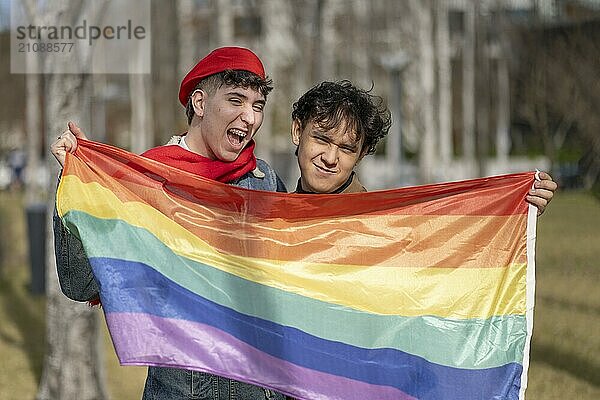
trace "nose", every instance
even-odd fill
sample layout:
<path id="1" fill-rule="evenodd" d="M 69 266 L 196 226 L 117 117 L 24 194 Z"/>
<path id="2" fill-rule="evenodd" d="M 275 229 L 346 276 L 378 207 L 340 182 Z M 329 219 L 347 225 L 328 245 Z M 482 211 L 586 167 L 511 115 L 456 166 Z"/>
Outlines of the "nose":
<path id="1" fill-rule="evenodd" d="M 245 123 L 249 125 L 254 125 L 256 121 L 256 119 L 255 112 L 251 106 L 249 107 L 244 107 L 244 108 L 241 114 L 241 120 Z"/>
<path id="2" fill-rule="evenodd" d="M 333 166 L 337 164 L 338 154 L 338 150 L 337 146 L 333 145 L 328 145 L 323 151 L 321 155 L 321 158 L 324 163 L 328 166 Z"/>

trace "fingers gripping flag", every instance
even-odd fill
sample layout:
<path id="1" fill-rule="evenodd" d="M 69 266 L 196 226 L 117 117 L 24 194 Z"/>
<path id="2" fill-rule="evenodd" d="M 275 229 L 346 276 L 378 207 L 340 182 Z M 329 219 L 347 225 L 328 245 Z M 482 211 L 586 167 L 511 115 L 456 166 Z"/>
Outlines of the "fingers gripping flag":
<path id="1" fill-rule="evenodd" d="M 247 190 L 201 178 L 107 145 L 81 140 L 75 155 L 68 155 L 58 191 L 57 210 L 70 231 L 81 239 L 99 285 L 101 300 L 117 355 L 123 365 L 167 366 L 204 371 L 275 389 L 300 399 L 524 399 L 532 323 L 534 279 L 535 209 L 523 200 L 534 179 L 534 172 L 457 182 L 348 195 L 292 195 Z"/>

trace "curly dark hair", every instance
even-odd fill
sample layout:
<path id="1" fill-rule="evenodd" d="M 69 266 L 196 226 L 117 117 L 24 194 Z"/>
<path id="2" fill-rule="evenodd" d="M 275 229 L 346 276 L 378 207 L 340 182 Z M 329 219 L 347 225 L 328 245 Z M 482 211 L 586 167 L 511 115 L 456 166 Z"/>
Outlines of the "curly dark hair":
<path id="1" fill-rule="evenodd" d="M 317 85 L 301 96 L 299 100 L 293 104 L 292 119 L 298 121 L 303 130 L 311 120 L 324 130 L 330 130 L 345 122 L 346 129 L 356 133 L 357 139 L 364 138 L 360 155 L 374 154 L 378 141 L 387 135 L 391 125 L 391 114 L 381 97 L 371 94 L 372 88 L 368 91 L 355 87 L 348 79 L 335 82 L 326 81 Z"/>
<path id="2" fill-rule="evenodd" d="M 209 76 L 201 80 L 191 92 L 192 93 L 199 88 L 212 95 L 216 90 L 224 85 L 236 87 L 250 88 L 259 92 L 264 96 L 266 101 L 268 95 L 273 88 L 271 79 L 267 77 L 263 79 L 259 76 L 251 72 L 243 70 L 226 70 Z M 190 124 L 195 113 L 192 104 L 190 94 L 186 107 L 186 115 L 188 120 L 188 124 Z"/>

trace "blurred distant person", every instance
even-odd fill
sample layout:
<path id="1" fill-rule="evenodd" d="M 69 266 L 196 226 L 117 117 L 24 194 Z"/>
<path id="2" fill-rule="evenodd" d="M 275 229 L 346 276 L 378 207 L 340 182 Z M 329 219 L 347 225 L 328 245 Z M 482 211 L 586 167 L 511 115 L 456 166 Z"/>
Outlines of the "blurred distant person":
<path id="1" fill-rule="evenodd" d="M 10 187 L 16 189 L 20 189 L 24 184 L 24 172 L 26 165 L 27 161 L 27 157 L 26 153 L 23 149 L 19 148 L 14 148 L 9 152 L 7 161 L 8 165 L 11 170 L 11 180 Z"/>

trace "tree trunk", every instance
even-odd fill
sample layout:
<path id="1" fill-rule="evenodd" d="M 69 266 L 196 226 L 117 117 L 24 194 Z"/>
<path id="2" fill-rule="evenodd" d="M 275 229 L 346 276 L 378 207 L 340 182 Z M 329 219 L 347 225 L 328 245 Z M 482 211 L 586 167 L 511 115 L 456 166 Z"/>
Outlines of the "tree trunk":
<path id="1" fill-rule="evenodd" d="M 510 80 L 508 62 L 504 45 L 502 51 L 498 59 L 498 87 L 497 116 L 496 149 L 496 157 L 504 161 L 508 160 L 510 149 L 510 136 L 509 132 L 510 120 Z"/>
<path id="2" fill-rule="evenodd" d="M 486 53 L 486 47 L 488 43 L 487 35 L 480 9 L 480 4 L 475 2 L 475 70 L 475 97 L 476 101 L 475 116 L 476 120 L 475 122 L 477 173 L 478 176 L 487 176 L 486 170 L 489 144 L 490 93 L 490 88 L 489 59 Z"/>
<path id="3" fill-rule="evenodd" d="M 172 1 L 153 1 L 152 6 L 152 23 L 153 31 L 159 33 L 153 36 L 152 66 L 153 86 L 152 94 L 153 106 L 153 113 L 156 117 L 154 121 L 154 135 L 150 147 L 166 143 L 171 136 L 178 133 L 183 124 L 177 124 L 176 121 L 185 122 L 184 111 L 177 100 L 178 96 L 179 79 L 178 66 L 179 37 L 177 32 L 180 24 L 172 22 L 178 19 L 177 3 Z M 190 47 L 183 50 L 193 54 Z"/>
<path id="4" fill-rule="evenodd" d="M 193 67 L 195 62 L 198 55 L 194 54 L 197 47 L 195 46 L 194 25 L 193 10 L 194 12 L 194 5 L 192 0 L 179 0 L 177 3 L 177 25 L 181 27 L 179 31 L 179 47 L 177 67 L 178 76 L 182 77 Z"/>
<path id="5" fill-rule="evenodd" d="M 233 38 L 233 13 L 231 4 L 231 0 L 216 0 L 217 12 L 217 40 L 218 46 L 222 46 L 231 45 Z"/>
<path id="6" fill-rule="evenodd" d="M 28 205 L 42 201 L 41 197 L 44 192 L 45 188 L 40 187 L 39 168 L 42 161 L 41 158 L 42 137 L 43 133 L 41 127 L 40 99 L 42 78 L 40 74 L 34 73 L 30 73 L 26 75 L 26 103 L 25 124 L 27 160 L 26 179 L 26 187 L 25 198 Z M 37 71 L 39 60 L 36 53 L 26 53 L 26 60 L 28 71 Z"/>
<path id="7" fill-rule="evenodd" d="M 372 39 L 371 31 L 369 29 L 369 13 L 371 5 L 370 2 L 359 1 L 351 3 L 352 19 L 354 23 L 350 32 L 351 42 L 351 47 L 353 50 L 350 55 L 351 59 L 352 73 L 352 79 L 354 83 L 360 86 L 368 88 L 373 79 L 370 73 L 370 65 L 369 61 L 371 55 L 369 50 L 371 45 Z"/>
<path id="8" fill-rule="evenodd" d="M 143 61 L 141 52 L 132 57 L 130 61 L 131 74 L 129 76 L 129 88 L 131 108 L 130 138 L 131 148 L 132 152 L 139 154 L 150 148 L 153 142 L 153 134 L 152 101 L 150 86 L 150 75 L 146 74 L 138 73 L 142 66 Z"/>
<path id="9" fill-rule="evenodd" d="M 420 65 L 420 76 L 423 93 L 421 107 L 422 108 L 421 115 L 423 127 L 420 144 L 419 157 L 419 173 L 421 182 L 425 183 L 432 182 L 435 157 L 434 107 L 435 73 L 435 59 L 433 33 L 434 31 L 433 10 L 433 6 L 430 1 L 418 1 L 414 8 L 418 10 L 419 32 L 418 37 L 419 43 Z"/>
<path id="10" fill-rule="evenodd" d="M 107 398 L 104 386 L 102 362 L 100 347 L 100 321 L 98 311 L 85 305 L 68 300 L 60 291 L 55 270 L 54 246 L 50 218 L 47 230 L 47 281 L 46 285 L 47 301 L 47 326 L 46 331 L 47 349 L 37 400 L 70 399 L 90 400 Z M 63 131 L 67 120 L 84 121 L 84 114 L 89 108 L 85 106 L 90 97 L 89 75 L 63 74 L 48 75 L 46 91 L 48 124 L 46 137 L 48 143 L 52 142 L 58 134 Z M 48 169 L 52 172 L 51 176 L 56 176 L 58 163 L 52 158 L 48 158 Z M 54 208 L 54 196 L 50 196 L 51 200 L 47 207 L 49 216 Z M 51 182 L 49 190 L 54 190 L 57 182 Z"/>
<path id="11" fill-rule="evenodd" d="M 285 104 L 292 96 L 291 90 L 292 82 L 288 79 L 291 71 L 300 53 L 295 41 L 293 33 L 294 20 L 291 3 L 275 0 L 265 0 L 259 12 L 264 16 L 263 21 L 264 36 L 263 45 L 263 60 L 267 74 L 273 79 L 277 89 L 269 94 L 267 106 L 262 126 L 260 130 L 260 140 L 257 141 L 256 154 L 271 164 L 275 162 L 277 152 L 288 149 L 289 140 L 285 130 L 289 127 L 289 110 L 276 105 Z M 281 175 L 287 175 L 287 170 L 283 173 L 278 169 Z"/>
<path id="12" fill-rule="evenodd" d="M 53 238 L 50 218 L 48 218 L 47 231 L 47 259 L 46 268 L 47 318 L 46 335 L 47 347 L 41 379 L 36 399 L 41 400 L 70 399 L 90 400 L 107 398 L 104 384 L 100 344 L 99 313 L 85 305 L 68 300 L 60 291 L 56 275 Z M 64 131 L 68 120 L 78 121 L 84 128 L 89 126 L 89 103 L 91 96 L 90 74 L 60 74 L 67 69 L 67 65 L 60 65 L 58 58 L 49 58 L 44 61 L 46 69 L 55 73 L 46 75 L 46 85 L 44 89 L 45 108 L 47 125 L 45 131 L 46 143 L 52 143 L 60 133 Z M 79 1 L 53 1 L 52 7 L 48 7 L 43 16 L 35 6 L 31 7 L 43 21 L 51 21 L 55 24 L 69 25 L 76 20 L 81 9 Z M 52 177 L 57 177 L 59 165 L 50 155 L 45 162 Z M 87 62 L 87 55 L 76 54 L 63 62 Z M 48 214 L 50 217 L 54 209 L 54 195 L 49 195 Z M 47 192 L 54 193 L 57 181 L 51 178 Z"/>
<path id="13" fill-rule="evenodd" d="M 311 80 L 313 82 L 318 82 L 323 80 L 324 72 L 323 59 L 321 56 L 323 53 L 323 45 L 322 41 L 324 4 L 325 0 L 314 0 L 313 5 L 314 5 L 313 22 L 312 30 L 313 34 L 311 39 L 312 49 L 310 53 L 312 57 Z"/>
<path id="14" fill-rule="evenodd" d="M 448 20 L 448 6 L 446 2 L 436 2 L 437 42 L 437 52 L 439 83 L 439 153 L 441 164 L 439 169 L 443 172 L 447 170 L 453 155 L 452 134 L 452 96 L 450 48 L 450 40 Z"/>
<path id="15" fill-rule="evenodd" d="M 476 12 L 472 3 L 468 2 L 465 7 L 464 22 L 465 30 L 462 57 L 463 64 L 462 95 L 463 133 L 462 131 L 463 154 L 466 161 L 471 162 L 475 160 L 475 26 Z"/>
<path id="16" fill-rule="evenodd" d="M 314 54 L 318 61 L 318 67 L 317 82 L 324 80 L 333 80 L 338 77 L 335 65 L 339 44 L 335 22 L 335 18 L 337 14 L 337 3 L 334 3 L 330 0 L 320 0 L 319 8 L 320 10 L 320 37 L 315 38 L 319 42 L 319 52 Z"/>

